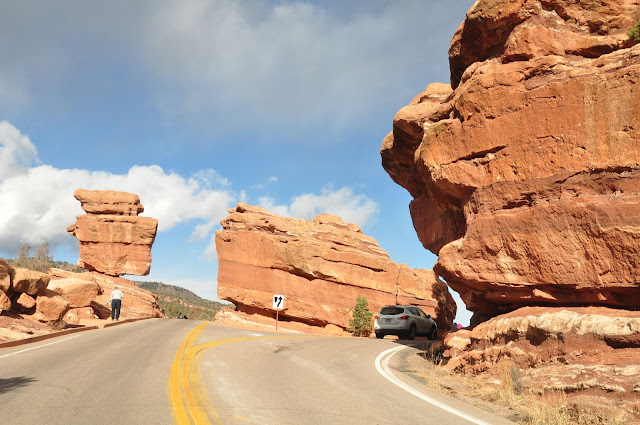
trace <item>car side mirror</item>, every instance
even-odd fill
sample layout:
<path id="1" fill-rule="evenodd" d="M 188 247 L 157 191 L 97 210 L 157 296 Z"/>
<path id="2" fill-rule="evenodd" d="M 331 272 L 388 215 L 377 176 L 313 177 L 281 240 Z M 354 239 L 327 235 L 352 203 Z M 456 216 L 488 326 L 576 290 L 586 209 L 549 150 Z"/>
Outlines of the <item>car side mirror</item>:
<path id="1" fill-rule="evenodd" d="M 428 313 L 427 318 L 431 319 L 431 314 L 430 316 Z"/>

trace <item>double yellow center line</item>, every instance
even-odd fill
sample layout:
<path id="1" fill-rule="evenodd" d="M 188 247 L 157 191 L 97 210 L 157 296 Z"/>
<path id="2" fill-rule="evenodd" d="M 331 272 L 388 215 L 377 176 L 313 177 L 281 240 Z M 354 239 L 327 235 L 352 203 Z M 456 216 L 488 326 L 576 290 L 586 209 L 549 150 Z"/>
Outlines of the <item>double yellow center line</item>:
<path id="1" fill-rule="evenodd" d="M 246 337 L 222 340 L 195 345 L 195 341 L 209 323 L 204 322 L 192 329 L 187 335 L 180 346 L 171 368 L 168 391 L 172 414 L 175 425 L 223 425 L 220 417 L 210 400 L 203 382 L 199 359 L 200 353 L 209 348 L 226 343 L 248 340 L 274 338 L 290 338 L 294 335 L 280 336 L 268 336 Z"/>
<path id="2" fill-rule="evenodd" d="M 171 368 L 169 383 L 169 397 L 174 423 L 178 425 L 222 424 L 219 416 L 209 400 L 205 387 L 202 385 L 199 364 L 196 357 L 201 350 L 200 346 L 194 346 L 195 341 L 206 326 L 207 321 L 192 329 L 182 342 Z"/>

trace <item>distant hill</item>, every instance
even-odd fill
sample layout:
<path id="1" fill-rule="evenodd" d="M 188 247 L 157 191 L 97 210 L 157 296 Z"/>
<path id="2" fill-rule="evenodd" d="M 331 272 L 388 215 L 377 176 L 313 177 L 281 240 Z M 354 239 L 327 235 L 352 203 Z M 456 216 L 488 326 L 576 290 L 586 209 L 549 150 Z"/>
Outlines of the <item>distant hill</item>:
<path id="1" fill-rule="evenodd" d="M 178 286 L 165 284 L 161 282 L 149 281 L 133 281 L 136 285 L 153 293 L 158 295 L 160 308 L 164 310 L 166 317 L 177 318 L 180 314 L 185 315 L 190 319 L 199 320 L 214 320 L 215 314 L 223 308 L 234 308 L 233 304 L 226 304 L 202 298 L 187 289 Z"/>

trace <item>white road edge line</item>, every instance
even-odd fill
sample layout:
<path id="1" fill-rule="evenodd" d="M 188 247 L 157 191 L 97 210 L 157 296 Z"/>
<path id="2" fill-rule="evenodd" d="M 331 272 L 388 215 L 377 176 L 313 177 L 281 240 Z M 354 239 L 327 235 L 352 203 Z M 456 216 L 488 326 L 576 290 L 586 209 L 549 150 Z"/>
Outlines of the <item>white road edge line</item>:
<path id="1" fill-rule="evenodd" d="M 397 386 L 421 399 L 446 411 L 478 425 L 490 425 L 489 423 L 475 418 L 434 399 L 425 395 L 399 380 L 393 373 L 389 367 L 389 361 L 397 351 L 407 348 L 406 346 L 399 346 L 387 350 L 383 352 L 376 358 L 375 363 L 376 368 L 381 375 Z"/>
<path id="2" fill-rule="evenodd" d="M 18 351 L 3 355 L 0 355 L 0 359 L 14 355 L 41 348 L 71 339 L 79 336 L 81 335 L 75 335 L 45 344 L 34 347 L 29 348 Z"/>

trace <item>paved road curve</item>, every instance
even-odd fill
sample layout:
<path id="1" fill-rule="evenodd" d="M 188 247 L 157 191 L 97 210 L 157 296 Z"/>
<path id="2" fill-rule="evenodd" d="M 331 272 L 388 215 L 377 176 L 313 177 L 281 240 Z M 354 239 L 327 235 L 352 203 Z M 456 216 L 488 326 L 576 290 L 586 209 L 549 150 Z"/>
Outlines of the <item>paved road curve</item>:
<path id="1" fill-rule="evenodd" d="M 186 320 L 170 320 L 154 319 L 124 324 L 108 328 L 83 332 L 8 349 L 0 349 L 0 424 L 7 425 L 61 425 L 90 424 L 151 425 L 172 424 L 167 394 L 167 385 L 172 361 L 183 338 L 194 326 L 193 322 Z"/>
<path id="2" fill-rule="evenodd" d="M 391 340 L 294 336 L 234 329 L 210 324 L 197 326 L 195 321 L 154 319 L 61 337 L 23 346 L 0 350 L 0 424 L 14 425 L 39 424 L 130 424 L 134 425 L 175 423 L 283 425 L 290 424 L 436 424 L 441 425 L 474 423 L 432 405 L 393 384 L 376 369 L 376 358 L 381 352 L 399 345 Z M 455 407 L 478 419 L 475 423 L 498 424 L 509 423 L 454 401 Z M 401 377 L 405 383 L 430 397 L 446 402 L 452 401 L 428 390 L 409 378 Z"/>

